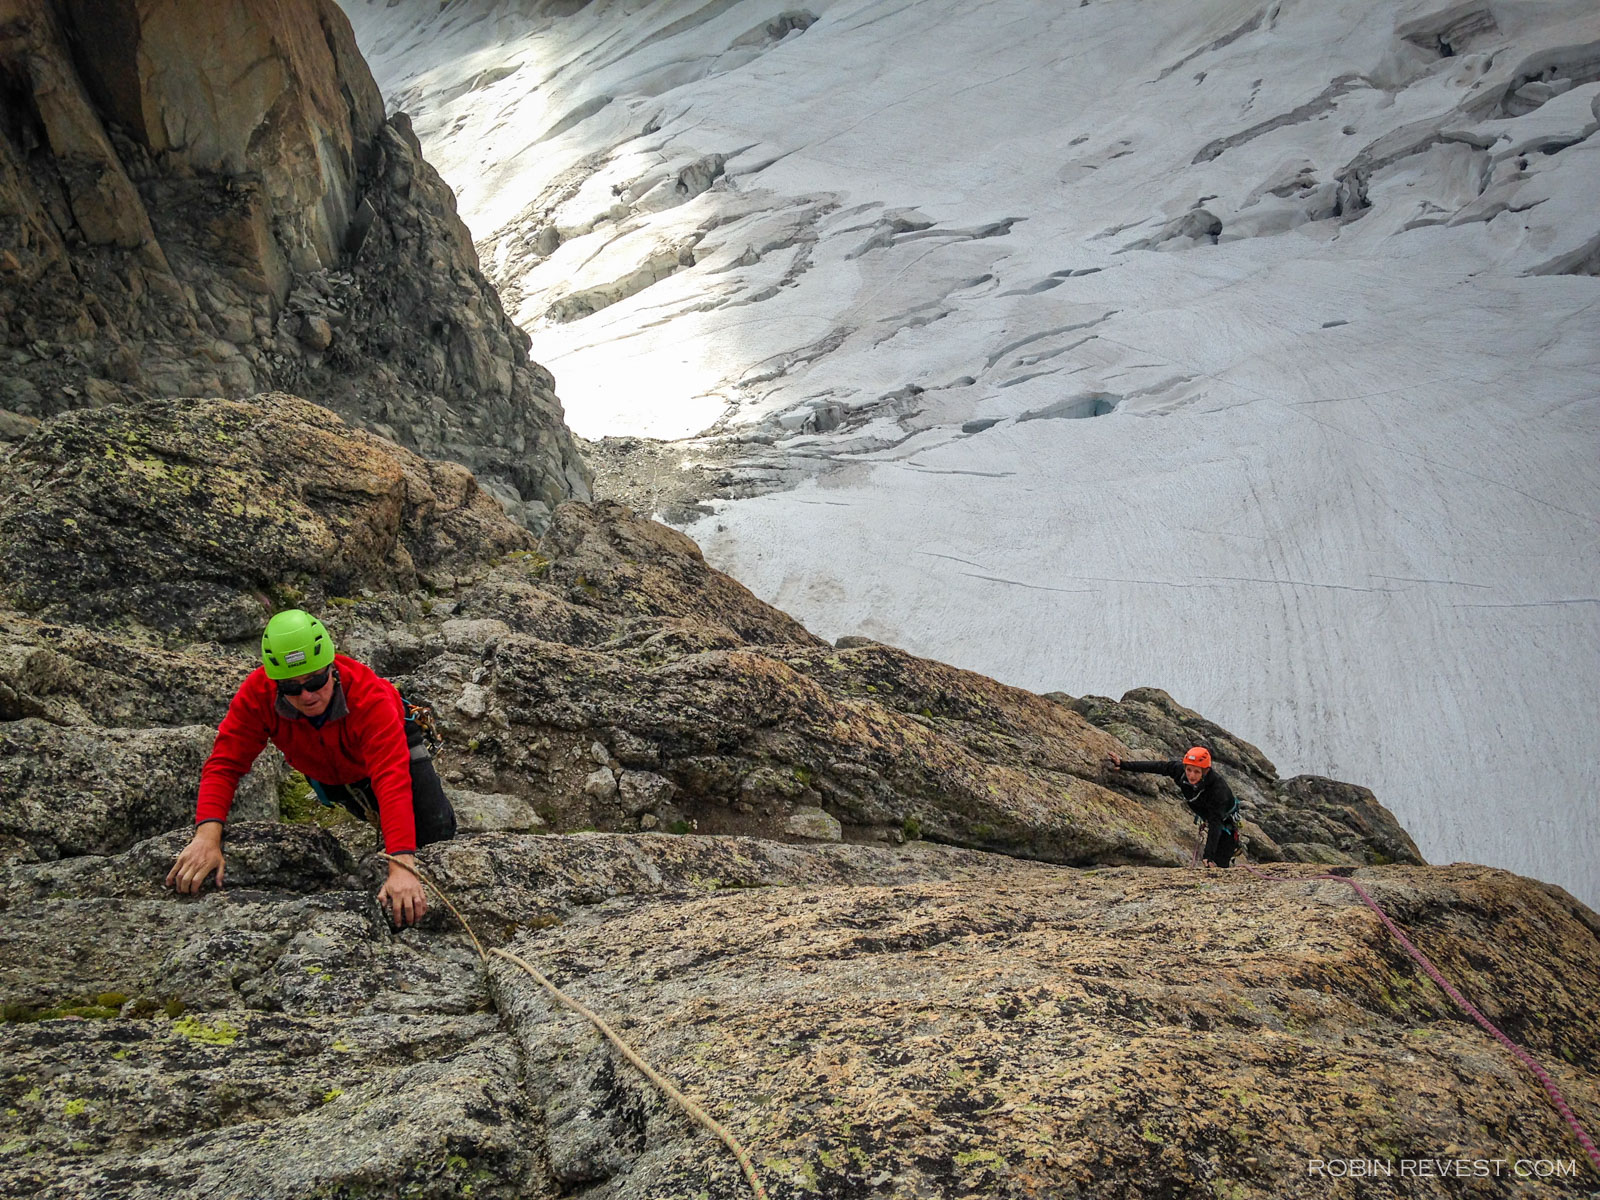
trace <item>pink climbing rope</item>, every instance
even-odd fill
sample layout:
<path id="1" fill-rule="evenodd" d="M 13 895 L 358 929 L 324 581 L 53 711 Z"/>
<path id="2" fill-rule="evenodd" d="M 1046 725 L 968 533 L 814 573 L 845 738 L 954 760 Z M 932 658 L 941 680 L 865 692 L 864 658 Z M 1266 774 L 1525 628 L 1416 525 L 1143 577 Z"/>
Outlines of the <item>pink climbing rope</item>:
<path id="1" fill-rule="evenodd" d="M 1349 884 L 1399 943 L 1445 993 L 1480 1026 L 1500 1042 L 1527 1067 L 1539 1081 L 1596 1170 L 1600 1173 L 1600 1151 L 1581 1125 L 1552 1078 L 1537 1060 L 1490 1021 L 1447 980 L 1399 928 L 1363 887 L 1352 878 L 1323 874 L 1306 878 L 1313 880 L 1328 880 Z M 1279 881 L 1249 865 L 1240 863 L 1250 873 L 1269 882 Z"/>

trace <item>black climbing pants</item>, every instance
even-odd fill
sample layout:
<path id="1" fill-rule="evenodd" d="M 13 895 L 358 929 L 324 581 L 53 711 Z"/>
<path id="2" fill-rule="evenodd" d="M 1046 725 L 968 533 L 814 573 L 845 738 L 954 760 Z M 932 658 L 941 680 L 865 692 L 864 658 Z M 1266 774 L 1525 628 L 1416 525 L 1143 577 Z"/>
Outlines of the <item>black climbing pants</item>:
<path id="1" fill-rule="evenodd" d="M 456 835 L 456 818 L 430 758 L 413 756 L 410 763 L 416 839 L 417 848 L 436 842 L 451 839 Z M 371 780 L 367 778 L 348 784 L 323 784 L 312 781 L 313 788 L 327 803 L 340 805 L 358 817 L 374 825 L 378 825 L 378 807 Z"/>
<path id="2" fill-rule="evenodd" d="M 1206 824 L 1207 833 L 1203 856 L 1206 861 L 1214 863 L 1220 867 L 1229 867 L 1239 845 L 1238 832 L 1221 824 Z"/>

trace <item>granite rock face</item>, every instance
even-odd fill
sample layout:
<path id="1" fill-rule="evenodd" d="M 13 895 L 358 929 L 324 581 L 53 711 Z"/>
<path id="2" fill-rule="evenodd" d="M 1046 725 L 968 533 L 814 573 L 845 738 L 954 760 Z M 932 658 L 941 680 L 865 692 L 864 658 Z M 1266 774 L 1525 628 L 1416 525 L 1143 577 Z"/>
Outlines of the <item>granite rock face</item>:
<path id="1" fill-rule="evenodd" d="M 387 438 L 476 468 L 522 520 L 537 526 L 565 498 L 587 498 L 590 478 L 564 423 L 551 376 L 527 358 L 528 343 L 487 285 L 449 189 L 425 162 L 403 114 L 389 119 L 343 15 L 330 0 L 175 5 L 142 0 L 10 0 L 0 17 L 0 395 L 0 437 L 16 439 L 42 416 L 145 397 L 244 396 L 279 389 L 294 391 Z"/>
<path id="2" fill-rule="evenodd" d="M 7 800 L 0 812 L 0 856 L 43 859 L 115 851 L 143 838 L 192 822 L 196 780 L 214 739 L 214 729 L 205 725 L 170 729 L 106 730 L 94 727 L 59 727 L 34 717 L 0 723 L 0 792 Z M 280 758 L 265 755 L 242 785 L 237 802 L 240 818 L 277 818 L 276 788 Z"/>
<path id="3" fill-rule="evenodd" d="M 1414 970 L 1348 888 L 1293 869 L 1269 884 L 1234 871 L 1176 886 L 1174 873 L 1127 867 L 1093 872 L 1008 866 L 992 877 L 908 883 L 859 875 L 849 885 L 714 892 L 682 903 L 602 904 L 545 931 L 519 934 L 511 945 L 626 1027 L 647 1059 L 668 1069 L 753 1148 L 772 1196 L 1328 1196 L 1329 1180 L 1310 1177 L 1311 1159 L 1421 1157 L 1426 1146 L 1483 1147 L 1468 1157 L 1498 1157 L 1508 1145 L 1541 1146 L 1540 1155 L 1586 1166 L 1533 1079 Z M 1575 1104 L 1594 1104 L 1595 1000 L 1580 980 L 1600 966 L 1595 938 L 1565 902 L 1499 872 L 1386 868 L 1361 871 L 1364 883 L 1415 928 L 1446 972 L 1475 976 L 1500 1021 L 1548 1063 Z M 630 1198 L 741 1194 L 734 1163 L 615 1062 L 581 1021 L 555 1013 L 528 980 L 496 968 L 497 995 L 525 1049 L 531 1087 L 543 1094 L 551 1171 L 562 1182 L 607 1180 L 606 1195 Z M 1501 955 L 1483 944 L 1480 921 L 1488 912 L 1508 940 L 1532 937 L 1533 954 Z M 1399 1194 L 1449 1196 L 1456 1182 L 1434 1179 Z M 1483 1195 L 1519 1194 L 1509 1177 L 1483 1187 Z M 1545 1194 L 1577 1191 L 1570 1177 Z"/>
<path id="4" fill-rule="evenodd" d="M 746 1144 L 772 1198 L 1226 1195 L 1250 1199 L 1373 1194 L 1308 1173 L 1311 1160 L 1529 1157 L 1575 1164 L 1560 1180 L 1477 1179 L 1477 1196 L 1581 1196 L 1583 1159 L 1532 1078 L 1412 967 L 1349 887 L 1304 866 L 1273 867 L 1268 881 L 1241 872 L 1055 867 L 929 844 L 793 846 L 760 839 L 588 834 L 563 837 L 485 834 L 426 849 L 419 859 L 489 946 L 506 945 L 602 1016 Z M 373 874 L 320 829 L 242 822 L 229 831 L 227 888 L 179 901 L 158 884 L 183 834 L 143 841 L 125 853 L 3 868 L 0 982 L 10 1020 L 0 1026 L 0 1191 L 9 1196 L 408 1195 L 732 1200 L 749 1194 L 731 1155 L 654 1091 L 584 1023 L 502 959 L 484 968 L 453 917 L 439 909 L 404 934 L 391 932 L 370 900 Z M 1562 893 L 1491 869 L 1348 868 L 1507 1032 L 1539 1057 L 1576 1110 L 1595 1109 L 1600 921 Z M 1406 1196 L 1452 1197 L 1459 1180 L 1407 1179 Z"/>
<path id="5" fill-rule="evenodd" d="M 90 726 L 130 729 L 215 724 L 225 710 L 227 702 L 252 665 L 241 658 L 223 654 L 218 647 L 189 646 L 180 651 L 127 642 L 77 626 L 55 625 L 0 610 L 0 723 L 38 717 L 57 727 Z"/>
<path id="6" fill-rule="evenodd" d="M 176 906 L 159 881 L 183 837 L 167 836 L 115 859 L 78 858 L 7 878 L 23 889 L 0 917 L 8 964 L 3 985 L 12 1018 L 63 1005 L 81 1014 L 123 1013 L 116 1019 L 15 1021 L 0 1027 L 9 1074 L 2 1192 L 6 1195 L 245 1195 L 290 1198 L 368 1186 L 378 1195 L 463 1195 L 518 1196 L 539 1178 L 533 1113 L 521 1092 L 519 1053 L 492 1013 L 472 953 L 454 939 L 389 935 L 353 863 L 327 834 L 304 827 L 245 824 L 229 840 L 228 891 Z"/>
<path id="7" fill-rule="evenodd" d="M 440 903 L 413 930 L 393 931 L 372 899 L 383 870 L 366 827 L 305 822 L 303 787 L 272 754 L 259 760 L 227 823 L 225 886 L 178 899 L 161 882 L 187 836 L 200 764 L 270 612 L 294 604 L 319 612 L 342 647 L 434 704 L 463 835 L 418 855 L 486 945 L 513 949 L 607 1019 L 746 1143 L 773 1199 L 1366 1195 L 1308 1170 L 1313 1159 L 1534 1158 L 1572 1166 L 1558 1178 L 1473 1180 L 1477 1196 L 1578 1195 L 1586 1166 L 1539 1088 L 1502 1046 L 1454 1011 L 1336 875 L 1358 880 L 1504 1030 L 1539 1056 L 1578 1112 L 1600 1108 L 1600 918 L 1559 890 L 1481 867 L 1429 868 L 1371 792 L 1325 779 L 1280 779 L 1260 751 L 1151 688 L 1107 698 L 1041 697 L 861 638 L 831 647 L 708 566 L 693 542 L 618 505 L 562 505 L 537 543 L 524 525 L 585 485 L 545 377 L 478 277 L 470 244 L 401 117 L 386 122 L 337 12 L 321 0 L 198 8 L 139 0 L 0 0 L 0 308 L 10 365 L 0 369 L 0 1125 L 0 1197 L 461 1197 L 726 1200 L 747 1194 L 733 1160 L 530 978 L 475 948 Z M 1244 799 L 1259 873 L 1187 870 L 1192 827 L 1169 786 L 1106 770 L 1108 753 L 1171 756 L 1207 743 Z M 1408 1180 L 1407 1196 L 1456 1196 L 1458 1180 Z"/>

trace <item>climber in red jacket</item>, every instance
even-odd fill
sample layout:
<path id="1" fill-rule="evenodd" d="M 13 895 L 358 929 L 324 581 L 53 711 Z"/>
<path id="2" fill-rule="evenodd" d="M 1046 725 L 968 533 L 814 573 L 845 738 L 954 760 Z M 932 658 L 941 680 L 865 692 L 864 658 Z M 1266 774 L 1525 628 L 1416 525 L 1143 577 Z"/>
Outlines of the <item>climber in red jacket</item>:
<path id="1" fill-rule="evenodd" d="M 224 871 L 222 832 L 238 784 L 269 740 L 283 753 L 290 766 L 304 774 L 324 805 L 336 803 L 380 825 L 387 853 L 407 863 L 416 847 L 455 836 L 455 819 L 419 732 L 408 729 L 403 702 L 395 687 L 359 661 L 335 653 L 333 641 L 320 621 L 301 610 L 286 610 L 270 620 L 262 638 L 262 666 L 245 678 L 230 704 L 201 777 L 194 837 L 177 859 L 165 882 L 182 892 L 198 893 L 208 876 L 220 887 Z M 391 861 L 388 877 L 377 897 L 397 925 L 413 924 L 428 908 L 418 876 Z"/>

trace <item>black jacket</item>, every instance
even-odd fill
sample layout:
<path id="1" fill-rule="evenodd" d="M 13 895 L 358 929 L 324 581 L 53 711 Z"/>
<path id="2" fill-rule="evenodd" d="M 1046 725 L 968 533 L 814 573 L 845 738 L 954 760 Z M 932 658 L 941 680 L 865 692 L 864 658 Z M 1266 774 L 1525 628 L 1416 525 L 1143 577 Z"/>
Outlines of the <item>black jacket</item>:
<path id="1" fill-rule="evenodd" d="M 1165 775 L 1176 782 L 1190 810 L 1210 824 L 1230 823 L 1237 817 L 1238 803 L 1228 783 L 1214 767 L 1206 770 L 1198 784 L 1191 784 L 1186 780 L 1184 766 L 1180 760 L 1162 761 L 1123 761 L 1121 770 Z"/>

